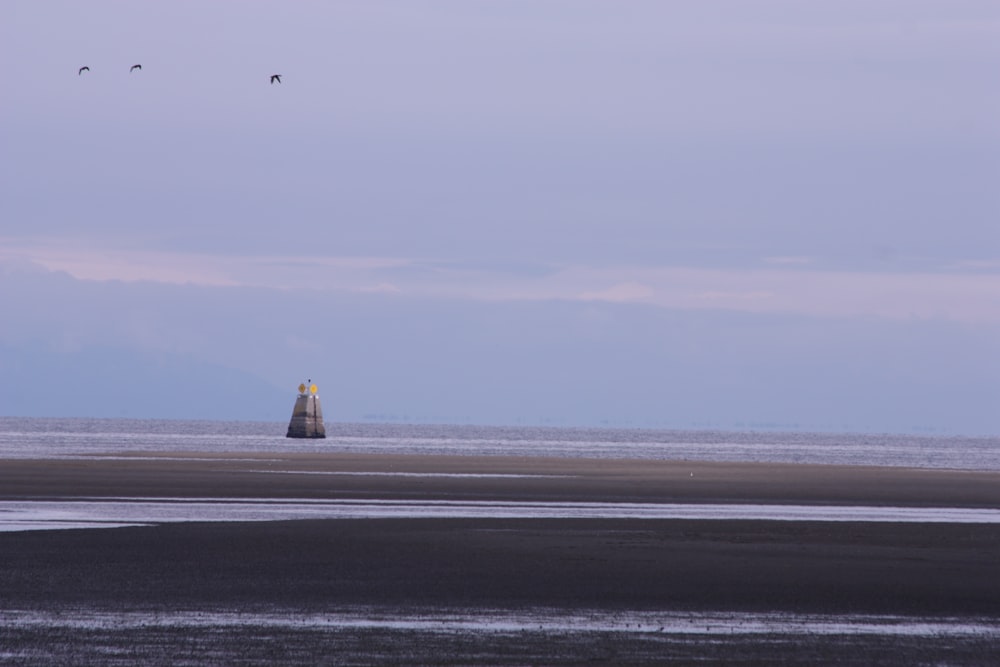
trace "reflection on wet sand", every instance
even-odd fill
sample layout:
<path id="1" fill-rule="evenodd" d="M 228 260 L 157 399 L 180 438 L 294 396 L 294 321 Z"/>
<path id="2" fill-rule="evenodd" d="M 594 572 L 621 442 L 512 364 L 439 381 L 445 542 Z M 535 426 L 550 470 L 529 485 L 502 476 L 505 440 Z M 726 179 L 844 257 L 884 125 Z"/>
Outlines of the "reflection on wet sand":
<path id="1" fill-rule="evenodd" d="M 1000 524 L 1000 510 L 971 508 L 732 504 L 664 503 L 549 502 L 335 499 L 253 499 L 223 500 L 203 498 L 141 498 L 0 501 L 0 532 L 61 529 L 106 528 L 181 522 L 249 522 L 309 519 L 416 519 L 437 518 L 466 519 L 624 519 L 749 520 L 842 522 Z"/>
<path id="2" fill-rule="evenodd" d="M 587 610 L 535 609 L 522 610 L 433 608 L 387 612 L 376 607 L 327 610 L 321 613 L 290 613 L 286 610 L 251 612 L 228 610 L 130 612 L 87 610 L 67 610 L 56 613 L 24 610 L 0 611 L 0 624 L 6 629 L 56 626 L 84 630 L 121 629 L 157 626 L 161 628 L 180 627 L 224 628 L 259 627 L 281 629 L 331 629 L 358 628 L 435 633 L 517 632 L 529 631 L 593 633 L 601 632 L 706 636 L 721 635 L 873 635 L 907 637 L 977 637 L 987 639 L 1000 639 L 1000 627 L 991 618 L 926 617 L 850 614 L 837 615 L 742 612 L 685 612 L 591 609 Z"/>
<path id="3" fill-rule="evenodd" d="M 587 610 L 568 613 L 558 609 L 504 610 L 436 609 L 421 610 L 349 609 L 316 614 L 285 610 L 251 613 L 224 610 L 115 612 L 100 611 L 0 612 L 9 650 L 0 650 L 0 664 L 63 664 L 69 662 L 97 665 L 198 664 L 284 665 L 429 664 L 469 664 L 510 665 L 531 664 L 652 664 L 696 662 L 703 665 L 925 664 L 990 665 L 1000 631 L 990 619 L 922 618 L 853 615 L 833 616 L 768 613 L 676 613 Z"/>

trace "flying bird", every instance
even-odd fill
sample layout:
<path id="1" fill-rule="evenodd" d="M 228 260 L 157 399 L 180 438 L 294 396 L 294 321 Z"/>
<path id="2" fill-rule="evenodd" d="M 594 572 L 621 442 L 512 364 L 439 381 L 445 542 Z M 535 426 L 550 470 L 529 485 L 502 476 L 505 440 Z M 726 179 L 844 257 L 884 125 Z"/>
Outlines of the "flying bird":
<path id="1" fill-rule="evenodd" d="M 270 79 L 270 83 L 273 84 L 277 81 L 277 83 L 281 84 L 281 75 L 279 74 L 274 74 L 276 75 L 271 75 Z"/>
<path id="2" fill-rule="evenodd" d="M 80 75 L 85 71 L 90 71 L 90 68 L 87 66 L 82 66 L 84 67 L 80 67 L 78 71 L 78 75 Z"/>
<path id="3" fill-rule="evenodd" d="M 136 64 L 132 66 L 131 66 L 129 71 L 131 72 L 137 69 L 141 70 L 142 68 L 141 64 Z"/>

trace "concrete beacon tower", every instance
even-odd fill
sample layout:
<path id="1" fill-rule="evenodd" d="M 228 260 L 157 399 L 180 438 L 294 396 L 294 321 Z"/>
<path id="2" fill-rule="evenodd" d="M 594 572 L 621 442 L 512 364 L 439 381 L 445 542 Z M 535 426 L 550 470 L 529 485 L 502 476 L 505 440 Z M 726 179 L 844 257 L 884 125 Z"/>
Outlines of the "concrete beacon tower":
<path id="1" fill-rule="evenodd" d="M 325 438 L 325 430 L 319 398 L 317 393 L 318 389 L 316 384 L 310 384 L 308 389 L 304 383 L 298 386 L 299 393 L 296 400 L 286 437 L 291 438 Z"/>

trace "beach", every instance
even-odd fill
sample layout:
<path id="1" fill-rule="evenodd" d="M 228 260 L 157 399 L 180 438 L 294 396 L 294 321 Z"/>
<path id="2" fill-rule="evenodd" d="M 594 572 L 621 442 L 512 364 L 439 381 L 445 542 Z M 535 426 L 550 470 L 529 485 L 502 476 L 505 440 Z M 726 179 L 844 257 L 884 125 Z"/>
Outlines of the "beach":
<path id="1" fill-rule="evenodd" d="M 575 664 L 591 660 L 644 664 L 696 655 L 712 664 L 817 664 L 907 664 L 906 651 L 959 664 L 985 664 L 1000 646 L 995 635 L 969 632 L 961 640 L 860 633 L 795 632 L 795 642 L 780 641 L 781 623 L 769 633 L 730 633 L 725 643 L 699 641 L 689 633 L 661 631 L 656 619 L 710 619 L 729 614 L 731 627 L 762 617 L 947 619 L 951 624 L 994 624 L 1000 617 L 1000 525 L 917 522 L 540 518 L 412 518 L 168 523 L 130 527 L 0 533 L 0 585 L 5 635 L 0 664 L 39 664 L 38 658 L 88 654 L 90 664 L 169 664 L 169 636 L 183 627 L 205 655 L 266 665 L 260 637 L 289 664 L 435 663 L 445 664 Z M 962 471 L 703 462 L 357 455 L 188 454 L 10 460 L 0 465 L 0 501 L 155 498 L 375 500 L 662 503 L 754 503 L 859 506 L 1000 508 L 1000 474 Z M 321 623 L 315 619 L 358 618 L 487 618 L 460 633 L 372 623 Z M 570 632 L 548 619 L 598 612 L 619 614 L 605 631 Z M 138 662 L 101 662 L 86 651 L 107 645 L 139 647 Z M 542 619 L 538 627 L 498 633 L 487 619 Z M 313 618 L 299 625 L 254 623 L 255 617 Z M 116 626 L 79 622 L 96 614 L 123 614 Z M 234 623 L 193 623 L 196 614 L 244 619 Z M 57 650 L 45 637 L 64 636 Z"/>

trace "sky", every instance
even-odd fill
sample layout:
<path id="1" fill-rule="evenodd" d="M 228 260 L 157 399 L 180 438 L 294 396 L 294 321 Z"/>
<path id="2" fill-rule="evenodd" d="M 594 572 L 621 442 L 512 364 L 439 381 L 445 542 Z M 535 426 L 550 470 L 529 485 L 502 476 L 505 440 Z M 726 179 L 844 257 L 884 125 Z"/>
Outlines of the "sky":
<path id="1" fill-rule="evenodd" d="M 1000 7 L 994 1 L 723 1 L 499 0 L 70 2 L 11 0 L 0 3 L 0 58 L 5 74 L 0 111 L 0 415 L 287 420 L 300 381 L 316 381 L 328 420 L 692 428 L 739 428 L 1000 434 Z"/>

